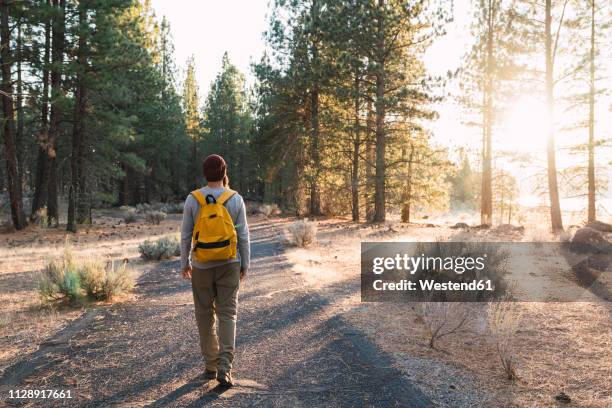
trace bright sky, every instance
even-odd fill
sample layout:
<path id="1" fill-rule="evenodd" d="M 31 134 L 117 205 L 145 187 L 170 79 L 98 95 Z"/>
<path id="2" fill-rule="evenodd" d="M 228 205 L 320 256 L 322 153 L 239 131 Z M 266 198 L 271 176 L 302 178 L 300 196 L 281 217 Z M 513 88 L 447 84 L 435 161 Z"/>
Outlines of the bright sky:
<path id="1" fill-rule="evenodd" d="M 198 83 L 201 97 L 205 94 L 220 68 L 223 54 L 226 50 L 233 64 L 249 77 L 250 71 L 250 62 L 259 60 L 264 50 L 262 34 L 267 27 L 267 18 L 268 0 L 151 0 L 159 20 L 164 16 L 169 20 L 174 40 L 176 63 L 180 70 L 184 69 L 187 58 L 193 55 L 196 63 Z M 184 76 L 181 70 L 179 80 Z"/>

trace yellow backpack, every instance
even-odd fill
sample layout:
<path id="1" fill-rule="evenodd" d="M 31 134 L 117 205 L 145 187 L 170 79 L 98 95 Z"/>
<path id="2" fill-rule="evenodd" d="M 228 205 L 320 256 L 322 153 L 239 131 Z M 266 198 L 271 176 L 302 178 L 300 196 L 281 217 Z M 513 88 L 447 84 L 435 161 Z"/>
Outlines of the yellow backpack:
<path id="1" fill-rule="evenodd" d="M 216 200 L 210 193 L 205 198 L 200 190 L 196 190 L 191 193 L 200 204 L 200 209 L 195 220 L 192 238 L 192 258 L 197 261 L 202 262 L 233 259 L 237 256 L 237 236 L 233 221 L 228 211 L 224 205 L 227 200 L 233 196 L 236 192 L 230 189 L 226 189 Z"/>

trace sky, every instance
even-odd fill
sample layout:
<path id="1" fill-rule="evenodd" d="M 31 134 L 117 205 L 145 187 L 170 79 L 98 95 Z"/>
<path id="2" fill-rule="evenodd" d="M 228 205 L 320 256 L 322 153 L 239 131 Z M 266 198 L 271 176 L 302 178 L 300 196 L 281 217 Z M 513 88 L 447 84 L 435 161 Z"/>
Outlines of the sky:
<path id="1" fill-rule="evenodd" d="M 184 69 L 186 60 L 193 55 L 196 63 L 197 75 L 201 96 L 205 94 L 221 67 L 221 59 L 226 50 L 233 64 L 249 77 L 251 61 L 258 61 L 265 48 L 262 34 L 267 27 L 267 18 L 268 0 L 152 0 L 152 5 L 159 19 L 165 16 L 169 20 L 174 41 L 176 63 L 180 70 Z M 184 75 L 181 71 L 179 79 Z"/>

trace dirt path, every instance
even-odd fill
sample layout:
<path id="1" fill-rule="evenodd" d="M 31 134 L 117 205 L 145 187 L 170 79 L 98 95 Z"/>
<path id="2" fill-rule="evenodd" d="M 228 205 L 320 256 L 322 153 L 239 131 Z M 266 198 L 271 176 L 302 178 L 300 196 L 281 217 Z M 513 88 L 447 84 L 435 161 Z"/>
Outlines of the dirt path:
<path id="1" fill-rule="evenodd" d="M 261 221 L 252 225 L 253 256 L 252 269 L 240 295 L 237 348 L 234 373 L 238 386 L 226 391 L 205 387 L 200 377 L 202 369 L 189 282 L 177 278 L 178 260 L 155 264 L 138 281 L 136 301 L 91 310 L 47 341 L 36 351 L 6 370 L 0 381 L 2 402 L 17 406 L 41 406 L 41 400 L 16 402 L 6 399 L 8 389 L 71 389 L 76 398 L 71 401 L 46 401 L 47 405 L 86 406 L 191 406 L 258 406 L 281 407 L 344 406 L 411 407 L 432 406 L 431 402 L 391 365 L 391 358 L 330 308 L 326 300 L 359 289 L 345 284 L 327 288 L 325 293 L 306 290 L 285 259 L 276 241 L 278 231 L 273 222 Z"/>

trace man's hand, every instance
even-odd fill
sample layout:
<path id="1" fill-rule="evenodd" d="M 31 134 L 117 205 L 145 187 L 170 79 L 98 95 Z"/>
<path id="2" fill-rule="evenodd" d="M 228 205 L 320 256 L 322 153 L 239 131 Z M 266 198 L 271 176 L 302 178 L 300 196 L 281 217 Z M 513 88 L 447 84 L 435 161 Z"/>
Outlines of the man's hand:
<path id="1" fill-rule="evenodd" d="M 192 277 L 192 269 L 191 265 L 186 265 L 182 272 L 182 277 L 185 279 L 190 280 Z"/>
<path id="2" fill-rule="evenodd" d="M 245 277 L 247 273 L 247 269 L 242 267 L 241 266 L 240 273 L 240 281 L 244 281 L 243 280 Z"/>

